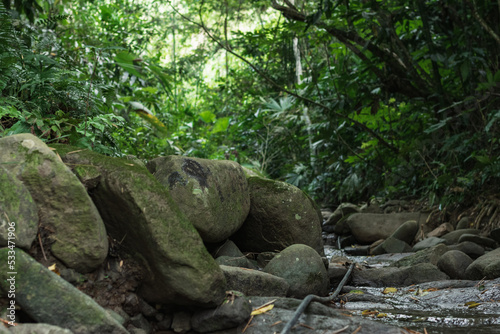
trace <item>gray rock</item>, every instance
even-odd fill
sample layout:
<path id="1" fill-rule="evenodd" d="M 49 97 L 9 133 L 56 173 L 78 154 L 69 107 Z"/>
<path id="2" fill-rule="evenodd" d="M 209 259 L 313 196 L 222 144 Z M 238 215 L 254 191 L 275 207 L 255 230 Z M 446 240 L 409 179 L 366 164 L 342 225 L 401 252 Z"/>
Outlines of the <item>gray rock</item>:
<path id="1" fill-rule="evenodd" d="M 150 334 L 152 333 L 152 327 L 148 320 L 140 313 L 130 318 L 130 323 L 136 328 L 144 330 L 145 333 Z"/>
<path id="2" fill-rule="evenodd" d="M 80 333 L 85 334 L 94 333 L 99 334 L 106 333 L 123 334 L 128 333 L 111 315 L 91 298 L 83 293 L 66 281 L 33 259 L 22 250 L 16 248 L 15 253 L 16 262 L 15 289 L 16 302 L 33 320 L 70 329 L 76 334 Z M 5 271 L 1 271 L 0 276 L 0 287 L 4 292 L 9 291 L 11 281 L 7 281 L 12 277 Z M 0 261 L 7 264 L 8 248 L 1 248 L 0 253 Z"/>
<path id="3" fill-rule="evenodd" d="M 448 233 L 442 236 L 442 237 L 447 245 L 457 244 L 459 241 L 460 237 L 464 234 L 479 234 L 480 231 L 476 229 L 460 229 Z"/>
<path id="4" fill-rule="evenodd" d="M 394 233 L 397 229 L 407 221 L 414 220 L 418 222 L 419 226 L 425 222 L 428 214 L 415 212 L 416 213 L 404 213 L 382 214 L 357 213 L 347 217 L 347 223 L 353 236 L 357 239 L 359 243 L 365 244 L 369 244 L 380 239 L 386 239 Z"/>
<path id="5" fill-rule="evenodd" d="M 193 314 L 191 321 L 192 329 L 200 333 L 212 332 L 226 329 L 236 327 L 246 322 L 249 318 L 252 311 L 252 307 L 245 297 L 237 297 L 233 299 L 228 299 L 221 305 L 214 309 L 200 311 Z"/>
<path id="6" fill-rule="evenodd" d="M 171 327 L 175 333 L 185 333 L 191 330 L 191 313 L 185 312 L 175 312 L 173 315 L 172 323 Z"/>
<path id="7" fill-rule="evenodd" d="M 500 243 L 500 228 L 495 228 L 497 229 L 494 229 L 490 232 L 489 237 L 493 239 L 498 243 Z"/>
<path id="8" fill-rule="evenodd" d="M 9 245 L 9 230 L 11 233 L 10 237 L 11 245 L 25 249 L 29 249 L 37 234 L 38 228 L 38 217 L 36 205 L 26 187 L 14 176 L 6 169 L 0 166 L 0 247 L 5 247 Z"/>
<path id="9" fill-rule="evenodd" d="M 330 280 L 330 284 L 334 285 L 342 280 L 346 273 L 348 269 L 345 264 L 338 263 L 334 263 L 330 262 L 329 264 L 328 271 L 328 275 Z"/>
<path id="10" fill-rule="evenodd" d="M 436 237 L 429 237 L 415 244 L 412 249 L 415 253 L 421 250 L 433 247 L 439 244 L 443 244 L 446 242 L 445 239 L 440 238 Z"/>
<path id="11" fill-rule="evenodd" d="M 0 139 L 0 162 L 6 163 L 2 166 L 20 179 L 29 191 L 39 210 L 40 225 L 53 232 L 51 238 L 54 242 L 50 247 L 53 255 L 63 262 L 66 266 L 82 272 L 89 272 L 101 265 L 108 253 L 108 241 L 104 224 L 94 204 L 87 193 L 84 187 L 71 171 L 47 145 L 31 134 L 19 134 L 6 137 Z"/>
<path id="12" fill-rule="evenodd" d="M 7 333 L 18 334 L 74 334 L 71 330 L 52 325 L 43 323 L 22 323 L 24 324 L 19 324 L 14 327 L 11 327 Z"/>
<path id="13" fill-rule="evenodd" d="M 394 231 L 391 237 L 402 241 L 406 243 L 406 244 L 410 244 L 412 243 L 419 228 L 418 222 L 415 220 L 411 220 L 404 223 Z"/>
<path id="14" fill-rule="evenodd" d="M 473 227 L 470 221 L 469 217 L 462 217 L 458 223 L 457 222 L 456 230 L 465 229 L 469 229 Z"/>
<path id="15" fill-rule="evenodd" d="M 466 254 L 473 259 L 476 259 L 481 256 L 484 255 L 485 251 L 484 248 L 473 242 L 469 241 L 465 241 L 458 244 L 448 246 L 449 251 L 450 250 L 458 250 Z"/>
<path id="16" fill-rule="evenodd" d="M 467 268 L 473 261 L 468 255 L 460 251 L 456 250 L 450 250 L 441 256 L 437 263 L 438 268 L 445 273 L 452 279 L 465 279 L 466 277 L 465 272 Z"/>
<path id="17" fill-rule="evenodd" d="M 323 208 L 319 211 L 321 211 L 321 216 L 322 214 L 323 221 L 327 221 L 332 214 L 333 213 L 331 209 L 327 208 Z"/>
<path id="18" fill-rule="evenodd" d="M 497 248 L 497 244 L 495 240 L 485 237 L 474 234 L 466 234 L 468 233 L 461 235 L 458 241 L 459 243 L 468 241 L 473 242 L 481 246 L 489 248 Z"/>
<path id="19" fill-rule="evenodd" d="M 473 261 L 466 270 L 466 278 L 474 280 L 479 280 L 484 278 L 488 279 L 492 279 L 500 277 L 500 247 L 494 250 L 487 253 Z"/>
<path id="20" fill-rule="evenodd" d="M 428 263 L 420 263 L 413 266 L 397 268 L 395 267 L 390 267 L 370 269 L 366 269 L 361 271 L 357 270 L 353 271 L 351 285 L 378 287 L 397 286 L 407 286 L 413 284 L 450 279 L 447 275 L 439 270 L 435 265 Z"/>
<path id="21" fill-rule="evenodd" d="M 391 264 L 391 266 L 400 267 L 411 266 L 422 263 L 429 263 L 435 265 L 437 264 L 437 262 L 442 255 L 449 250 L 447 246 L 443 244 L 440 244 L 433 247 L 421 250 L 412 255 L 406 257 Z"/>
<path id="22" fill-rule="evenodd" d="M 209 307 L 219 305 L 225 295 L 225 283 L 224 276 L 218 265 L 206 249 L 201 238 L 195 228 L 183 214 L 166 189 L 141 165 L 131 164 L 129 160 L 107 157 L 87 150 L 79 151 L 74 148 L 66 145 L 54 145 L 64 161 L 73 166 L 80 166 L 74 171 L 80 176 L 86 174 L 87 167 L 91 166 L 94 174 L 97 170 L 101 175 L 99 186 L 92 190 L 92 197 L 100 211 L 110 235 L 115 239 L 121 241 L 121 247 L 132 255 L 145 269 L 144 281 L 137 293 L 148 302 L 179 305 L 192 305 Z M 67 153 L 71 151 L 78 151 L 71 154 Z"/>
<path id="23" fill-rule="evenodd" d="M 211 160 L 185 157 L 181 156 L 168 156 L 154 159 L 148 162 L 147 166 L 149 170 L 169 191 L 173 200 L 196 228 L 205 242 L 219 242 L 226 239 L 240 228 L 248 215 L 250 207 L 250 199 L 246 177 L 241 166 L 237 162 L 226 160 Z"/>
<path id="24" fill-rule="evenodd" d="M 265 272 L 285 279 L 290 285 L 288 292 L 288 296 L 302 298 L 310 294 L 321 295 L 326 295 L 329 282 L 328 274 L 321 258 L 314 249 L 306 245 L 297 244 L 288 247 L 272 259 L 264 269 Z"/>
<path id="25" fill-rule="evenodd" d="M 266 273 L 260 271 L 227 266 L 221 265 L 220 267 L 224 274 L 227 282 L 227 289 L 232 290 L 239 291 L 246 295 L 259 296 L 286 296 L 289 288 L 289 285 L 285 279 Z"/>
<path id="26" fill-rule="evenodd" d="M 411 252 L 412 248 L 407 243 L 403 241 L 393 237 L 389 237 L 380 244 L 372 249 L 370 252 L 371 255 L 379 255 L 387 253 L 404 253 Z"/>
<path id="27" fill-rule="evenodd" d="M 357 205 L 350 203 L 341 203 L 325 222 L 324 225 L 335 226 L 341 219 L 346 218 L 351 214 L 355 213 L 359 213 L 360 211 L 359 207 Z"/>
<path id="28" fill-rule="evenodd" d="M 239 257 L 244 257 L 244 255 L 239 249 L 234 242 L 230 240 L 226 240 L 223 245 L 217 248 L 214 253 L 214 257 L 216 258 L 220 256 Z"/>
<path id="29" fill-rule="evenodd" d="M 305 244 L 316 250 L 320 255 L 324 255 L 323 242 L 321 232 L 321 215 L 317 206 L 307 194 L 298 188 L 284 182 L 270 180 L 258 177 L 249 177 L 248 181 L 251 199 L 251 206 L 249 215 L 242 227 L 231 239 L 235 242 L 242 251 L 247 252 L 280 251 L 293 244 Z"/>

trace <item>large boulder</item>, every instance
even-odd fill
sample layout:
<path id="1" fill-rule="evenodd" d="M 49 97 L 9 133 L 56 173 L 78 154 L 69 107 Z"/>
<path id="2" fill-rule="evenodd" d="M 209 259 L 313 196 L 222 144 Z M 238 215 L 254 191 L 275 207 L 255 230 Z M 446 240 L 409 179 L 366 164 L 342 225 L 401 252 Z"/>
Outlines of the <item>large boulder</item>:
<path id="1" fill-rule="evenodd" d="M 231 239 L 236 243 L 241 250 L 253 252 L 280 251 L 293 244 L 305 244 L 317 251 L 320 255 L 324 254 L 321 223 L 322 219 L 320 211 L 311 198 L 298 188 L 287 183 L 256 177 L 249 177 L 248 181 L 251 201 L 250 212 L 244 224 Z"/>
<path id="2" fill-rule="evenodd" d="M 288 292 L 288 297 L 303 298 L 309 294 L 320 295 L 326 295 L 329 283 L 329 277 L 322 259 L 315 250 L 308 246 L 299 244 L 296 244 L 288 247 L 270 261 L 264 269 L 265 272 L 285 279 L 290 285 Z"/>
<path id="3" fill-rule="evenodd" d="M 0 273 L 0 289 L 4 292 L 13 291 L 16 299 L 10 299 L 35 321 L 58 326 L 69 329 L 76 334 L 108 333 L 121 334 L 128 333 L 111 315 L 91 298 L 66 281 L 37 262 L 22 250 L 18 249 L 14 253 L 16 263 L 14 269 L 9 269 L 17 273 L 13 274 L 3 269 Z M 7 263 L 8 258 L 13 253 L 7 248 L 1 248 L 0 253 L 0 263 Z"/>
<path id="4" fill-rule="evenodd" d="M 481 256 L 471 263 L 467 268 L 465 272 L 465 276 L 469 279 L 474 280 L 479 280 L 484 278 L 488 279 L 492 279 L 500 277 L 500 247 Z"/>
<path id="5" fill-rule="evenodd" d="M 360 271 L 360 270 L 353 271 L 351 284 L 354 286 L 370 286 L 374 287 L 401 286 L 407 286 L 420 283 L 444 280 L 449 279 L 449 276 L 439 270 L 438 267 L 430 263 L 420 263 L 413 266 L 396 268 L 397 267 L 371 268 Z"/>
<path id="6" fill-rule="evenodd" d="M 210 160 L 177 156 L 168 156 L 154 159 L 147 164 L 149 171 L 155 176 L 158 181 L 168 189 L 174 201 L 198 231 L 204 241 L 214 243 L 226 239 L 239 229 L 247 217 L 250 207 L 250 200 L 247 181 L 242 168 L 237 162 L 225 160 Z"/>
<path id="7" fill-rule="evenodd" d="M 50 237 L 53 242 L 50 248 L 53 255 L 63 262 L 67 266 L 82 272 L 89 272 L 101 265 L 108 253 L 108 241 L 105 227 L 97 209 L 79 180 L 51 149 L 38 138 L 30 134 L 19 134 L 0 139 L 0 162 L 27 187 L 39 210 L 40 225 L 44 230 L 54 232 Z"/>
<path id="8" fill-rule="evenodd" d="M 89 190 L 104 220 L 110 235 L 120 243 L 121 248 L 131 253 L 143 266 L 146 271 L 145 279 L 138 293 L 147 301 L 156 303 L 207 306 L 218 305 L 224 298 L 226 285 L 222 271 L 206 249 L 201 238 L 196 230 L 179 208 L 166 189 L 149 172 L 144 166 L 125 159 L 106 157 L 88 150 L 80 150 L 64 145 L 53 145 L 64 161 L 75 168 L 75 173 L 84 180 L 90 177 L 100 181 L 94 183 L 95 187 Z"/>
<path id="9" fill-rule="evenodd" d="M 416 212 L 414 213 L 400 213 L 384 214 L 362 213 L 355 213 L 348 217 L 346 222 L 352 234 L 360 244 L 369 244 L 381 239 L 386 239 L 407 221 L 416 221 L 418 226 L 422 225 L 426 220 L 428 215 L 423 213 Z"/>
<path id="10" fill-rule="evenodd" d="M 0 166 L 0 246 L 3 247 L 11 245 L 25 249 L 29 249 L 36 236 L 38 228 L 38 219 L 37 208 L 27 188 L 15 177 L 7 170 Z"/>

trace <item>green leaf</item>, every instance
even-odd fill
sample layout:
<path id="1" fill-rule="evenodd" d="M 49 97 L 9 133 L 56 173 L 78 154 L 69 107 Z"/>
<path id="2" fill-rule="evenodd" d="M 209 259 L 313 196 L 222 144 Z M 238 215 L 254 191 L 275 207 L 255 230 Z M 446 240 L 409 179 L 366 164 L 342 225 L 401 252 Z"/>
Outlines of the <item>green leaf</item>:
<path id="1" fill-rule="evenodd" d="M 216 115 L 210 111 L 204 111 L 200 113 L 199 116 L 205 123 L 212 123 L 216 121 Z"/>
<path id="2" fill-rule="evenodd" d="M 212 134 L 226 131 L 229 125 L 229 122 L 230 118 L 228 117 L 218 118 L 211 132 Z"/>
<path id="3" fill-rule="evenodd" d="M 143 77 L 141 76 L 143 75 L 136 70 L 140 67 L 134 64 L 134 60 L 138 58 L 139 57 L 137 57 L 131 53 L 127 52 L 118 52 L 114 59 L 118 65 L 122 67 L 124 69 L 131 74 L 136 76 L 137 77 Z"/>

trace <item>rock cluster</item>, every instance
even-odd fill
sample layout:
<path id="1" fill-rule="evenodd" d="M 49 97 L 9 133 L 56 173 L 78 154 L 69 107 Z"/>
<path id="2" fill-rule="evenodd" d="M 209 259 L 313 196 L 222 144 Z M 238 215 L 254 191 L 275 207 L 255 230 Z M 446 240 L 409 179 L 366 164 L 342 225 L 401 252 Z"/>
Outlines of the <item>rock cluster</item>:
<path id="1" fill-rule="evenodd" d="M 432 230 L 426 225 L 428 214 L 423 212 L 394 212 L 388 213 L 372 208 L 369 213 L 352 204 L 343 204 L 330 216 L 326 218 L 323 227 L 325 240 L 331 244 L 334 239 L 338 245 L 345 246 L 345 252 L 357 255 L 371 255 L 373 263 L 377 257 L 383 254 L 405 253 L 404 258 L 394 262 L 388 267 L 380 268 L 373 264 L 364 270 L 354 271 L 352 284 L 363 286 L 403 286 L 447 279 L 466 279 L 470 280 L 491 279 L 500 277 L 500 248 L 498 248 L 497 230 L 493 229 L 488 235 L 481 235 L 479 230 L 472 228 L 462 220 L 456 227 L 449 223 L 444 223 Z M 344 263 L 348 260 L 333 257 L 329 266 L 330 277 L 333 282 L 340 279 L 345 270 Z M 332 218 L 339 209 L 346 210 L 343 208 L 350 208 L 341 219 Z M 387 262 L 387 258 L 380 258 L 382 262 Z M 339 234 L 331 235 L 331 231 L 335 231 Z"/>
<path id="2" fill-rule="evenodd" d="M 39 327 L 38 332 L 58 331 L 50 326 L 56 325 L 75 333 L 137 333 L 171 329 L 178 332 L 193 330 L 200 333 L 237 327 L 250 317 L 252 307 L 244 296 L 303 296 L 308 293 L 324 295 L 329 291 L 321 233 L 321 218 L 318 208 L 308 196 L 296 187 L 248 174 L 239 164 L 229 161 L 216 161 L 176 156 L 156 158 L 144 164 L 136 159 L 106 157 L 88 150 L 62 145 L 47 145 L 29 133 L 0 138 L 0 210 L 2 237 L 8 235 L 8 228 L 14 221 L 16 236 L 16 306 L 34 322 L 47 322 L 46 328 Z M 10 287 L 6 271 L 1 274 L 0 290 L 6 294 Z M 6 263 L 11 255 L 8 248 L 1 248 L 0 260 Z M 28 324 L 11 330 L 31 330 Z M 3 247 L 8 246 L 7 239 L 0 239 Z"/>

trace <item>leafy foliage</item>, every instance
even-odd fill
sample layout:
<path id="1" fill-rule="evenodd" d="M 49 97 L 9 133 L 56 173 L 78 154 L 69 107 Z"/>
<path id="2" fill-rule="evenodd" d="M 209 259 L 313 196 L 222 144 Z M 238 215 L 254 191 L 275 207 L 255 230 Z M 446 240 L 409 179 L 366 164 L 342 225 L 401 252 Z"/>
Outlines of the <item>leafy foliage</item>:
<path id="1" fill-rule="evenodd" d="M 371 196 L 415 196 L 427 198 L 430 203 L 463 202 L 474 198 L 489 185 L 499 181 L 500 60 L 499 11 L 494 1 L 332 1 L 270 1 L 207 1 L 185 3 L 150 1 L 132 2 L 127 0 L 90 2 L 82 0 L 70 2 L 3 1 L 8 9 L 0 9 L 0 136 L 29 131 L 48 141 L 68 142 L 112 155 L 132 154 L 144 159 L 169 154 L 182 154 L 214 159 L 232 159 L 272 177 L 285 180 L 304 189 L 325 204 L 349 200 L 366 200 Z"/>

